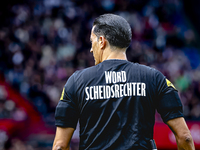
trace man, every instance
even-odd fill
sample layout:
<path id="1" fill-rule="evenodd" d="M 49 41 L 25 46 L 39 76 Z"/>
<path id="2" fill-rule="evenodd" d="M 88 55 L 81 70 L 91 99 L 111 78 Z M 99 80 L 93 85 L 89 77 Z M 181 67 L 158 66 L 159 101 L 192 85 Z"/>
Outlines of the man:
<path id="1" fill-rule="evenodd" d="M 139 150 L 151 149 L 150 139 L 153 140 L 153 128 L 155 121 L 155 109 L 159 112 L 164 122 L 168 125 L 175 135 L 178 147 L 180 149 L 194 150 L 194 144 L 189 130 L 184 120 L 182 112 L 182 106 L 177 91 L 171 82 L 164 77 L 160 72 L 152 68 L 127 61 L 126 54 L 126 50 L 131 41 L 131 29 L 126 20 L 119 16 L 111 14 L 104 14 L 95 19 L 91 33 L 91 37 L 92 47 L 90 51 L 92 52 L 95 60 L 95 66 L 76 72 L 69 78 L 63 90 L 60 101 L 57 106 L 55 115 L 57 130 L 53 146 L 53 150 L 69 150 L 70 141 L 79 119 L 80 125 L 80 143 L 79 148 L 82 150 Z"/>

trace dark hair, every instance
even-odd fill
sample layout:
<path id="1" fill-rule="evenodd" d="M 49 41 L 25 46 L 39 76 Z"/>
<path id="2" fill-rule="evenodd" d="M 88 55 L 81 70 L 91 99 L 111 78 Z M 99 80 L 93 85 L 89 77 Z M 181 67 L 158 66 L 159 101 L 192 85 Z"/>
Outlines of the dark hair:
<path id="1" fill-rule="evenodd" d="M 104 36 L 107 39 L 111 46 L 114 46 L 120 48 L 127 48 L 130 44 L 132 36 L 132 34 L 130 26 L 128 22 L 123 18 L 117 15 L 111 14 L 105 14 L 96 18 L 93 24 L 95 27 L 93 31 L 94 34 L 99 38 L 100 36 Z"/>

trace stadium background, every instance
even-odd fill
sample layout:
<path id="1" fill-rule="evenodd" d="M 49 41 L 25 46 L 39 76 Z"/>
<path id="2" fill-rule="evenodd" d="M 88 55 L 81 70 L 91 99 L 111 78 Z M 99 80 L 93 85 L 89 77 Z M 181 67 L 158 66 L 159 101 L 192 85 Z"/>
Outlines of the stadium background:
<path id="1" fill-rule="evenodd" d="M 50 150 L 52 145 L 55 132 L 54 119 L 54 112 L 60 96 L 62 89 L 68 78 L 74 71 L 94 65 L 94 60 L 92 55 L 89 51 L 91 45 L 89 40 L 90 32 L 94 18 L 105 13 L 112 13 L 117 14 L 125 18 L 131 25 L 133 36 L 132 42 L 127 51 L 128 60 L 151 66 L 159 70 L 172 82 L 178 90 L 183 104 L 185 118 L 188 124 L 195 142 L 196 149 L 200 149 L 200 56 L 200 13 L 199 9 L 200 5 L 200 1 L 190 0 L 93 0 L 7 0 L 0 4 L 0 149 L 4 150 Z M 162 121 L 158 113 L 156 115 L 155 139 L 159 149 L 176 149 L 175 139 L 172 133 Z M 78 134 L 78 126 L 71 143 L 71 150 L 77 150 L 79 141 Z"/>

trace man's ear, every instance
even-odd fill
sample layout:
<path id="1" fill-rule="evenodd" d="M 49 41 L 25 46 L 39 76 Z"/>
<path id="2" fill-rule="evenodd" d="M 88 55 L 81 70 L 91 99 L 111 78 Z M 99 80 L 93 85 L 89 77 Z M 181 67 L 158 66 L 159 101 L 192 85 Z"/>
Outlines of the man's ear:
<path id="1" fill-rule="evenodd" d="M 106 43 L 107 41 L 104 36 L 100 36 L 99 39 L 99 44 L 101 49 L 104 49 L 106 47 Z"/>

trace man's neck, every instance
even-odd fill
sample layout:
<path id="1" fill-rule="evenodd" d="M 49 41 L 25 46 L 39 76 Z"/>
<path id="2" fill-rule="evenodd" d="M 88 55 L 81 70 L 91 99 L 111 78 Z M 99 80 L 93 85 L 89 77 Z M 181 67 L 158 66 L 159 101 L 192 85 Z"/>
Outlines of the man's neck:
<path id="1" fill-rule="evenodd" d="M 108 53 L 104 53 L 104 55 L 102 59 L 102 63 L 104 60 L 114 59 L 127 60 L 127 59 L 126 55 L 125 50 L 108 50 L 110 51 L 105 51 Z"/>

